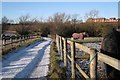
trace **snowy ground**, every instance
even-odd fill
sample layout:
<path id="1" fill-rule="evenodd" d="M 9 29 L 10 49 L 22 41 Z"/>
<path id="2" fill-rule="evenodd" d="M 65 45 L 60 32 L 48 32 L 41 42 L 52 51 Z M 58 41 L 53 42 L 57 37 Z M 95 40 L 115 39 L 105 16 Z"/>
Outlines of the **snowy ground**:
<path id="1" fill-rule="evenodd" d="M 50 54 L 49 56 L 50 50 L 50 44 L 52 40 L 48 38 L 43 38 L 46 40 L 42 41 L 39 41 L 34 43 L 27 47 L 21 48 L 20 50 L 14 51 L 14 52 L 7 55 L 5 57 L 2 61 L 2 72 L 0 72 L 0 77 L 5 78 L 36 78 L 45 77 L 47 75 L 48 71 L 49 60 Z"/>

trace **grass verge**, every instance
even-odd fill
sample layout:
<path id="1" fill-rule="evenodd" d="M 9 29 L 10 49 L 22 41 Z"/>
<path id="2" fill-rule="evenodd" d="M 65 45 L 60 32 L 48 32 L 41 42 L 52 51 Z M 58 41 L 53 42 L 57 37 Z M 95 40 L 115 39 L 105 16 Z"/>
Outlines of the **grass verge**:
<path id="1" fill-rule="evenodd" d="M 34 42 L 39 40 L 43 40 L 40 38 L 34 38 L 36 39 L 32 39 L 21 42 L 11 44 L 4 46 L 2 46 L 2 55 L 5 55 L 12 51 L 16 49 L 24 46 L 28 46 Z"/>
<path id="2" fill-rule="evenodd" d="M 55 42 L 54 41 L 51 45 L 50 50 L 50 63 L 49 70 L 50 70 L 47 77 L 48 80 L 51 79 L 58 79 L 65 78 L 65 68 L 63 68 L 59 65 L 62 63 L 57 57 L 57 50 Z"/>
<path id="3" fill-rule="evenodd" d="M 83 39 L 85 40 L 75 39 L 68 38 L 68 40 L 74 41 L 78 43 L 88 43 L 101 42 L 102 40 L 102 38 L 100 37 L 89 37 L 87 38 Z"/>

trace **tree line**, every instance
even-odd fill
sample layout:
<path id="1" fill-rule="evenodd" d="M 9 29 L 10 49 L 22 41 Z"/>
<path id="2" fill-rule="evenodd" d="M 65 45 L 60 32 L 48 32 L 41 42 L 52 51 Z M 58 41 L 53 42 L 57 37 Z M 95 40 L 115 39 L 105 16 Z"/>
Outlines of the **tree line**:
<path id="1" fill-rule="evenodd" d="M 98 23 L 92 22 L 83 22 L 79 15 L 77 14 L 72 15 L 63 13 L 55 13 L 54 15 L 49 17 L 46 21 L 35 19 L 37 18 L 30 19 L 30 16 L 28 15 L 23 16 L 19 17 L 18 22 L 19 23 L 12 23 L 14 22 L 13 20 L 9 20 L 8 18 L 4 16 L 2 19 L 2 31 L 3 33 L 8 30 L 16 31 L 19 35 L 27 35 L 32 34 L 44 36 L 47 36 L 48 34 L 53 35 L 57 34 L 65 37 L 71 37 L 73 33 L 77 32 L 78 33 L 82 32 L 86 32 L 90 35 L 88 36 L 103 36 L 108 33 L 110 29 L 114 28 L 116 29 L 120 28 L 119 24 L 116 22 L 112 23 L 108 23 L 98 22 L 100 23 L 96 22 Z M 85 16 L 86 20 L 90 18 L 94 18 L 98 17 L 98 12 L 97 10 L 93 10 L 85 14 Z"/>

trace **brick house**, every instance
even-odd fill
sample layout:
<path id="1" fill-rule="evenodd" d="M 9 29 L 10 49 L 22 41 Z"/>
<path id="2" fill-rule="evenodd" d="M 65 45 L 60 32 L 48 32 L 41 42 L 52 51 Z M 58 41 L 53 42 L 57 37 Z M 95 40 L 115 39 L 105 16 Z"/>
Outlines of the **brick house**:
<path id="1" fill-rule="evenodd" d="M 105 18 L 90 18 L 85 22 L 118 22 L 120 19 L 112 18 L 107 19 Z"/>

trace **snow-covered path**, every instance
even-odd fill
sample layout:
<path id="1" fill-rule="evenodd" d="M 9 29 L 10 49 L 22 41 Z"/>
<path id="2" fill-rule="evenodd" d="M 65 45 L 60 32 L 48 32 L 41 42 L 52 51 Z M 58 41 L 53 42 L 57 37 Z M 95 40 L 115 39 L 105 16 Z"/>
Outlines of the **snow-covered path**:
<path id="1" fill-rule="evenodd" d="M 0 77 L 5 78 L 38 78 L 43 77 L 47 75 L 49 63 L 49 59 L 50 47 L 51 39 L 47 38 L 43 38 L 46 40 L 42 41 L 39 41 L 34 43 L 27 47 L 23 48 L 22 49 L 15 52 L 7 56 L 5 60 L 4 58 L 2 61 L 2 72 L 0 72 Z"/>

